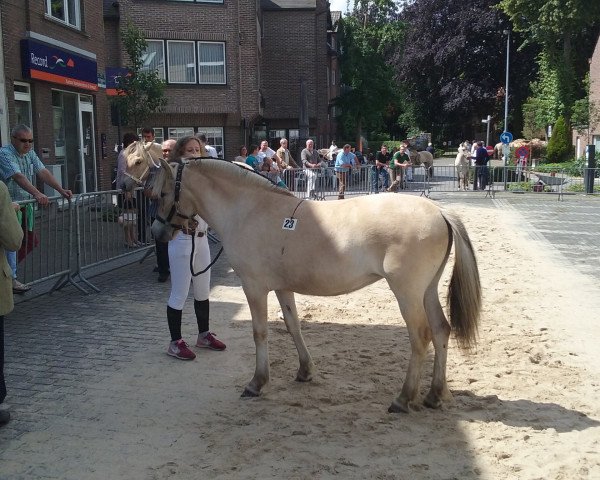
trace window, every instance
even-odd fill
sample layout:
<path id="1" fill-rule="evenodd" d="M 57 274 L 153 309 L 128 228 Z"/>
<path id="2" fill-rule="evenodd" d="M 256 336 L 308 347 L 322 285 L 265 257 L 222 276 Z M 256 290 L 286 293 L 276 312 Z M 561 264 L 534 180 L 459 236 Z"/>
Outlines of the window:
<path id="1" fill-rule="evenodd" d="M 277 150 L 278 147 L 279 149 L 281 137 L 282 138 L 287 138 L 286 134 L 286 130 L 270 130 L 269 133 L 269 145 L 272 149 Z"/>
<path id="2" fill-rule="evenodd" d="M 225 43 L 221 42 L 202 42 L 171 40 L 166 42 L 167 73 L 165 76 L 165 64 L 164 43 L 160 40 L 147 40 L 148 46 L 143 56 L 143 70 L 157 70 L 160 78 L 174 84 L 186 84 L 221 85 L 226 84 Z"/>
<path id="3" fill-rule="evenodd" d="M 225 63 L 225 43 L 220 43 L 198 42 L 199 84 L 226 84 Z"/>
<path id="4" fill-rule="evenodd" d="M 198 127 L 197 131 L 198 135 L 202 133 L 206 135 L 207 139 L 207 143 L 212 146 L 216 149 L 219 157 L 224 158 L 223 127 Z"/>
<path id="5" fill-rule="evenodd" d="M 223 0 L 169 0 L 171 1 L 178 2 L 197 3 L 223 3 Z"/>
<path id="6" fill-rule="evenodd" d="M 32 119 L 31 96 L 29 84 L 16 82 L 14 84 L 15 115 L 16 113 L 15 124 L 24 124 L 32 128 Z"/>
<path id="7" fill-rule="evenodd" d="M 193 127 L 172 127 L 168 128 L 168 138 L 171 138 L 176 140 L 185 136 L 187 136 L 194 135 L 194 131 Z"/>
<path id="8" fill-rule="evenodd" d="M 163 41 L 159 40 L 147 40 L 147 49 L 142 58 L 143 64 L 142 71 L 147 71 L 156 70 L 160 79 L 165 80 L 165 74 L 164 51 Z"/>
<path id="9" fill-rule="evenodd" d="M 194 42 L 182 41 L 167 41 L 168 76 L 170 83 L 196 83 L 196 64 Z"/>
<path id="10" fill-rule="evenodd" d="M 163 134 L 163 128 L 161 127 L 150 127 L 153 129 L 155 137 L 154 140 L 155 143 L 159 143 L 159 144 L 163 143 L 164 139 Z M 142 128 L 138 128 L 136 133 L 141 140 L 142 132 Z"/>
<path id="11" fill-rule="evenodd" d="M 54 19 L 72 26 L 79 29 L 81 28 L 81 21 L 80 0 L 46 0 L 46 14 Z"/>

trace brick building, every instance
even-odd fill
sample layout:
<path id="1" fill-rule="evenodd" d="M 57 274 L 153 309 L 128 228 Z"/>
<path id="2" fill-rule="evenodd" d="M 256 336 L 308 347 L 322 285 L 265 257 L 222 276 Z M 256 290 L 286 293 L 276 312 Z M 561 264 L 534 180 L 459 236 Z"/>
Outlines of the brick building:
<path id="1" fill-rule="evenodd" d="M 36 153 L 62 183 L 77 192 L 91 191 L 110 182 L 110 161 L 105 141 L 108 124 L 108 106 L 105 93 L 100 87 L 102 79 L 97 73 L 105 71 L 103 7 L 95 0 L 64 0 L 60 1 L 40 0 L 5 0 L 0 3 L 0 23 L 1 36 L 0 71 L 2 78 L 0 82 L 0 136 L 3 144 L 9 143 L 10 128 L 19 123 L 29 124 L 33 130 Z"/>
<path id="2" fill-rule="evenodd" d="M 119 0 L 118 15 L 109 15 L 115 9 L 114 2 L 105 2 L 106 44 L 113 43 L 129 20 L 141 30 L 148 43 L 147 67 L 157 69 L 166 86 L 167 106 L 145 123 L 155 129 L 157 141 L 203 131 L 222 157 L 232 159 L 237 155 L 240 145 L 260 142 L 266 138 L 276 150 L 281 136 L 289 137 L 292 151 L 309 135 L 322 146 L 331 140 L 330 104 L 333 92 L 328 86 L 332 55 L 328 48 L 328 37 L 333 27 L 329 4 L 324 0 L 267 0 L 211 1 Z M 125 66 L 126 62 L 118 45 L 111 46 L 107 51 L 109 66 Z M 306 125 L 301 124 L 301 105 L 304 105 Z"/>
<path id="3" fill-rule="evenodd" d="M 8 144 L 10 127 L 18 123 L 30 124 L 34 132 L 35 150 L 44 162 L 66 186 L 77 193 L 111 188 L 111 178 L 116 159 L 114 149 L 123 133 L 142 126 L 123 126 L 111 119 L 109 88 L 113 69 L 126 66 L 120 34 L 129 20 L 142 31 L 149 44 L 144 61 L 148 68 L 157 69 L 166 83 L 167 106 L 145 123 L 155 128 L 157 141 L 203 131 L 222 156 L 230 159 L 236 156 L 240 145 L 258 142 L 266 137 L 275 148 L 281 136 L 289 137 L 293 146 L 302 146 L 306 136 L 314 138 L 318 146 L 327 146 L 334 135 L 335 124 L 331 101 L 337 94 L 335 28 L 327 0 L 102 0 L 3 0 L 0 5 L 0 141 Z"/>

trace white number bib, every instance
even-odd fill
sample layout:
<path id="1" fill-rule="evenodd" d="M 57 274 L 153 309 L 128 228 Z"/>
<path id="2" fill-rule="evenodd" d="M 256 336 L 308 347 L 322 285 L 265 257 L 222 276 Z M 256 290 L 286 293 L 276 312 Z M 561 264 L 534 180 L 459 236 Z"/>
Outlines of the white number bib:
<path id="1" fill-rule="evenodd" d="M 285 218 L 283 222 L 282 229 L 285 230 L 295 230 L 296 225 L 298 221 L 296 218 Z"/>

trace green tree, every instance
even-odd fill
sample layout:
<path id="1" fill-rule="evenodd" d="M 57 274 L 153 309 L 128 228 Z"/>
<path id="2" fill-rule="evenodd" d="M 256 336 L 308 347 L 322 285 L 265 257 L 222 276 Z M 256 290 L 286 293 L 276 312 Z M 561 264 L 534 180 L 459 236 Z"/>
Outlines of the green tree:
<path id="1" fill-rule="evenodd" d="M 565 120 L 562 116 L 559 116 L 554 126 L 551 137 L 548 143 L 547 152 L 547 160 L 551 163 L 555 163 L 564 162 L 571 159 L 573 147 L 572 146 L 570 136 L 570 131 Z"/>
<path id="2" fill-rule="evenodd" d="M 543 51 L 538 58 L 538 79 L 531 83 L 531 95 L 523 105 L 524 126 L 523 131 L 525 137 L 528 138 L 540 137 L 540 131 L 544 135 L 547 126 L 553 124 L 555 121 L 564 110 L 564 104 L 561 100 L 560 92 L 559 79 L 555 70 L 551 66 L 546 55 Z"/>
<path id="3" fill-rule="evenodd" d="M 165 82 L 159 78 L 157 71 L 144 68 L 144 58 L 148 45 L 141 31 L 129 21 L 124 29 L 120 30 L 124 47 L 129 59 L 128 75 L 117 78 L 117 96 L 112 99 L 118 110 L 121 118 L 121 124 L 136 128 L 141 127 L 150 115 L 158 111 L 166 105 L 166 99 L 164 94 Z"/>
<path id="4" fill-rule="evenodd" d="M 396 97 L 396 84 L 394 80 L 394 72 L 385 60 L 386 55 L 392 47 L 400 42 L 402 33 L 402 26 L 395 18 L 395 3 L 390 0 L 358 0 L 355 4 L 354 11 L 340 21 L 341 39 L 341 53 L 340 65 L 343 87 L 342 92 L 335 102 L 341 109 L 340 120 L 345 134 L 352 136 L 359 145 L 362 132 L 378 130 L 383 126 L 385 117 L 390 111 Z"/>
<path id="5" fill-rule="evenodd" d="M 597 34 L 600 21 L 600 2 L 592 0 L 501 0 L 498 7 L 508 15 L 515 31 L 523 33 L 524 44 L 533 43 L 541 46 L 549 69 L 556 76 L 559 100 L 562 105 L 560 113 L 567 119 L 571 117 L 574 101 L 582 95 L 581 79 L 588 68 L 587 60 L 591 55 Z"/>
<path id="6" fill-rule="evenodd" d="M 597 123 L 597 114 L 594 102 L 590 102 L 589 92 L 590 94 L 590 76 L 587 72 L 583 81 L 585 92 L 584 96 L 574 102 L 573 111 L 571 122 L 574 128 L 581 130 L 589 128 L 590 123 Z"/>
<path id="7" fill-rule="evenodd" d="M 403 111 L 399 119 L 407 128 L 418 127 L 418 131 L 432 131 L 435 143 L 449 139 L 462 141 L 482 132 L 481 120 L 489 114 L 494 119 L 491 134 L 495 137 L 494 130 L 500 131 L 504 110 L 507 36 L 502 32 L 510 27 L 509 18 L 494 7 L 498 0 L 415 0 L 404 7 L 400 15 L 406 26 L 404 42 L 396 48 L 392 60 L 400 84 Z M 520 106 L 529 93 L 528 89 L 529 81 L 535 78 L 535 48 L 528 48 L 518 51 L 511 46 L 510 60 L 509 119 L 510 131 L 520 132 Z M 518 42 L 519 34 L 513 34 L 510 40 Z"/>

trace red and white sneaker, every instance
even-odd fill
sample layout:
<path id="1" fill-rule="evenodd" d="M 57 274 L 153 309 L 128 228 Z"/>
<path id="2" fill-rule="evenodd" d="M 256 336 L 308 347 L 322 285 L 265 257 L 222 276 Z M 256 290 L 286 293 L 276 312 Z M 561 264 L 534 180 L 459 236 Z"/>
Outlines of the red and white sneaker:
<path id="1" fill-rule="evenodd" d="M 180 340 L 170 342 L 167 352 L 168 355 L 173 356 L 179 359 L 186 360 L 192 360 L 196 357 L 195 353 L 190 350 L 187 345 L 183 339 L 178 339 Z"/>
<path id="2" fill-rule="evenodd" d="M 196 346 L 200 348 L 207 348 L 220 351 L 225 350 L 226 345 L 215 337 L 217 336 L 210 332 L 208 332 L 204 338 L 199 334 L 197 339 Z"/>

